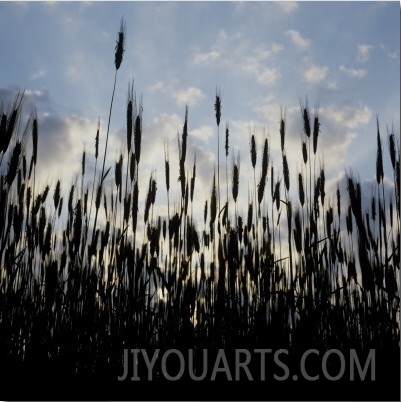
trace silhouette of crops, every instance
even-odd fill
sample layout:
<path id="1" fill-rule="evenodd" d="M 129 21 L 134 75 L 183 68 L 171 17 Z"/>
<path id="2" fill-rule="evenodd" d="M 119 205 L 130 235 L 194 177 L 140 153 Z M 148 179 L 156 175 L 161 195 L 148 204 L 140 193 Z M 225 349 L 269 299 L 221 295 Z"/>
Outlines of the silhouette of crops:
<path id="1" fill-rule="evenodd" d="M 19 93 L 13 104 L 0 110 L 0 359 L 2 366 L 17 370 L 57 372 L 61 375 L 88 377 L 121 371 L 123 350 L 127 348 L 161 349 L 258 347 L 289 350 L 298 353 L 310 348 L 366 351 L 372 348 L 399 351 L 400 160 L 399 140 L 393 132 L 387 134 L 387 148 L 377 123 L 376 187 L 369 208 L 364 211 L 362 187 L 356 176 L 347 175 L 347 193 L 325 194 L 325 169 L 317 164 L 320 127 L 319 114 L 312 115 L 307 105 L 301 106 L 300 123 L 304 132 L 299 151 L 300 171 L 290 173 L 286 148 L 286 119 L 282 117 L 275 136 L 281 140 L 281 164 L 271 165 L 269 139 L 264 139 L 259 150 L 255 136 L 251 135 L 249 151 L 230 157 L 230 127 L 226 126 L 222 140 L 220 123 L 222 99 L 218 91 L 214 100 L 217 148 L 225 141 L 225 162 L 219 160 L 204 201 L 203 222 L 196 227 L 193 210 L 197 165 L 189 166 L 186 160 L 189 112 L 186 108 L 182 131 L 179 136 L 179 172 L 171 172 L 169 154 L 166 148 L 164 182 L 150 175 L 147 188 L 139 188 L 141 169 L 142 108 L 131 85 L 127 102 L 127 147 L 111 168 L 105 164 L 113 99 L 111 103 L 104 151 L 99 149 L 100 126 L 95 137 L 95 154 L 83 153 L 80 179 L 65 192 L 64 183 L 39 189 L 35 182 L 40 125 L 35 114 L 26 122 L 20 122 L 23 94 Z M 250 162 L 253 170 L 246 215 L 239 215 L 238 194 L 241 164 Z M 392 170 L 386 175 L 394 178 L 394 192 L 390 197 L 384 187 L 383 154 L 388 147 Z M 122 24 L 116 48 L 114 88 L 124 51 L 124 24 Z M 155 216 L 154 209 L 157 192 L 167 192 L 168 216 Z M 181 189 L 180 197 L 171 208 L 170 188 L 174 183 Z M 94 158 L 95 174 L 87 178 L 86 157 Z M 138 204 L 139 192 L 146 192 L 145 205 Z M 106 182 L 114 173 L 114 188 L 107 187 Z M 222 174 L 226 179 L 226 188 L 220 185 Z M 179 183 L 169 178 L 179 173 Z"/>

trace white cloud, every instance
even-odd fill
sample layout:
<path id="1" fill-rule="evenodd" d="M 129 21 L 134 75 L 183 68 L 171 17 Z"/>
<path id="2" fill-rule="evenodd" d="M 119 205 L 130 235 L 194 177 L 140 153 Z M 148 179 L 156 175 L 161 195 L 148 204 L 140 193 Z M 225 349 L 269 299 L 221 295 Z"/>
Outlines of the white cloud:
<path id="1" fill-rule="evenodd" d="M 32 103 L 42 100 L 48 101 L 49 100 L 49 96 L 47 92 L 47 91 L 40 90 L 26 89 L 24 92 L 24 97 L 29 99 Z"/>
<path id="2" fill-rule="evenodd" d="M 241 67 L 244 72 L 251 74 L 257 74 L 259 71 L 259 61 L 254 57 L 247 57 L 243 59 L 241 63 Z"/>
<path id="3" fill-rule="evenodd" d="M 215 61 L 220 57 L 220 53 L 218 51 L 212 50 L 212 51 L 204 53 L 197 53 L 195 54 L 193 59 L 193 63 L 198 65 L 201 64 L 208 64 Z"/>
<path id="4" fill-rule="evenodd" d="M 396 48 L 391 49 L 390 47 L 381 43 L 379 46 L 381 51 L 388 57 L 392 59 L 399 59 L 400 54 L 400 50 Z"/>
<path id="5" fill-rule="evenodd" d="M 240 69 L 248 75 L 254 77 L 257 81 L 259 83 L 263 85 L 271 85 L 275 83 L 281 76 L 279 72 L 276 68 L 265 67 L 265 66 L 261 61 L 254 57 L 246 57 L 240 64 Z"/>
<path id="6" fill-rule="evenodd" d="M 320 161 L 324 163 L 327 179 L 335 177 L 346 168 L 350 150 L 356 137 L 365 131 L 371 123 L 373 114 L 371 109 L 365 105 L 358 106 L 330 104 L 326 107 L 321 106 L 318 111 L 321 129 L 318 139 L 317 158 L 317 168 Z M 286 129 L 285 146 L 291 171 L 295 172 L 302 168 L 302 154 L 300 150 L 303 121 L 299 105 L 290 105 L 283 111 L 286 122 Z M 272 95 L 268 95 L 256 109 L 267 124 L 271 148 L 271 160 L 275 166 L 280 166 L 281 160 L 279 126 L 281 111 L 276 98 Z M 313 122 L 314 111 L 311 110 L 311 118 Z M 360 148 L 363 156 L 364 149 Z"/>
<path id="7" fill-rule="evenodd" d="M 205 125 L 191 131 L 190 135 L 202 141 L 207 141 L 214 136 L 214 127 Z"/>
<path id="8" fill-rule="evenodd" d="M 338 86 L 338 85 L 336 81 L 332 81 L 334 82 L 329 83 L 328 88 L 329 90 L 336 91 L 339 89 Z"/>
<path id="9" fill-rule="evenodd" d="M 273 43 L 272 48 L 273 53 L 278 53 L 282 51 L 284 47 L 282 44 Z"/>
<path id="10" fill-rule="evenodd" d="M 362 125 L 368 124 L 371 118 L 372 114 L 372 110 L 367 106 L 361 107 L 357 109 L 347 106 L 334 106 L 336 105 L 321 109 L 321 115 L 335 123 L 340 124 L 344 126 L 349 129 L 354 129 Z"/>
<path id="11" fill-rule="evenodd" d="M 340 65 L 339 69 L 348 76 L 358 78 L 364 78 L 367 74 L 367 70 L 363 69 L 356 69 L 348 68 L 343 65 Z"/>
<path id="12" fill-rule="evenodd" d="M 215 41 L 210 47 L 208 52 L 198 48 L 194 48 L 194 53 L 190 63 L 193 65 L 209 65 L 213 64 L 219 68 L 225 68 L 225 73 L 229 70 L 237 75 L 246 76 L 253 78 L 259 83 L 263 85 L 270 85 L 276 82 L 280 78 L 280 74 L 277 68 L 266 64 L 275 62 L 274 57 L 284 49 L 283 45 L 278 43 L 274 42 L 269 45 L 262 43 L 252 43 L 252 41 L 246 38 L 240 32 L 228 33 L 224 30 L 220 30 Z"/>
<path id="13" fill-rule="evenodd" d="M 177 132 L 182 129 L 183 123 L 183 119 L 175 113 L 171 115 L 163 113 L 154 118 L 151 123 L 144 127 L 144 131 L 150 134 L 147 136 L 143 135 L 144 149 L 149 149 L 150 153 L 154 153 L 154 149 L 152 149 L 155 144 L 155 136 L 157 136 L 157 139 L 161 141 L 160 144 L 163 146 L 164 141 L 167 139 L 175 141 Z"/>
<path id="14" fill-rule="evenodd" d="M 151 86 L 150 86 L 149 90 L 152 92 L 165 92 L 166 90 L 166 84 L 162 81 L 158 81 L 157 83 Z"/>
<path id="15" fill-rule="evenodd" d="M 400 58 L 399 57 L 399 51 L 396 51 L 388 53 L 388 57 L 394 59 Z"/>
<path id="16" fill-rule="evenodd" d="M 372 111 L 367 105 L 354 106 L 333 104 L 319 109 L 319 119 L 321 123 L 321 131 L 318 140 L 318 153 L 324 163 L 327 178 L 333 178 L 349 166 L 349 153 L 354 145 L 354 141 L 367 127 L 371 121 L 372 115 Z M 358 148 L 363 155 L 364 150 L 363 145 Z"/>
<path id="17" fill-rule="evenodd" d="M 275 83 L 281 76 L 277 68 L 267 66 L 266 60 L 271 58 L 275 54 L 282 50 L 282 45 L 273 44 L 270 50 L 265 46 L 255 46 L 250 50 L 248 43 L 244 41 L 238 45 L 234 50 L 227 58 L 224 59 L 224 65 L 255 79 L 259 83 L 263 85 L 270 85 Z"/>
<path id="18" fill-rule="evenodd" d="M 305 80 L 310 83 L 313 84 L 317 84 L 323 81 L 326 77 L 328 72 L 328 68 L 327 66 L 323 66 L 311 65 L 304 71 L 303 75 Z"/>
<path id="19" fill-rule="evenodd" d="M 177 90 L 172 93 L 172 96 L 175 100 L 178 106 L 184 106 L 188 104 L 192 105 L 192 106 L 196 104 L 204 98 L 205 96 L 201 89 L 194 87 L 189 87 L 189 88 Z"/>
<path id="20" fill-rule="evenodd" d="M 41 69 L 37 71 L 32 74 L 31 77 L 32 80 L 36 80 L 42 78 L 46 76 L 46 70 L 42 69 Z"/>
<path id="21" fill-rule="evenodd" d="M 181 107 L 187 105 L 193 106 L 199 103 L 205 96 L 205 95 L 201 89 L 195 87 L 191 87 L 178 89 L 172 84 L 165 83 L 164 81 L 158 81 L 157 83 L 149 87 L 150 92 L 158 92 L 166 94 L 170 97 L 175 101 L 177 105 Z"/>
<path id="22" fill-rule="evenodd" d="M 370 52 L 373 47 L 372 45 L 362 44 L 363 45 L 358 45 L 358 47 L 357 60 L 361 62 L 362 63 L 364 63 L 369 60 L 370 56 Z"/>
<path id="23" fill-rule="evenodd" d="M 72 81 L 77 81 L 83 78 L 85 72 L 83 66 L 85 66 L 86 62 L 84 54 L 82 51 L 75 51 L 70 57 L 70 64 L 66 66 L 66 72 L 65 72 L 68 79 Z"/>
<path id="24" fill-rule="evenodd" d="M 288 30 L 287 29 L 286 34 L 294 45 L 300 50 L 304 50 L 310 47 L 311 42 L 310 39 L 304 38 L 301 34 L 301 33 L 295 30 Z"/>
<path id="25" fill-rule="evenodd" d="M 163 113 L 155 118 L 143 127 L 140 182 L 140 189 L 146 188 L 151 172 L 153 172 L 158 184 L 157 199 L 157 210 L 163 214 L 167 213 L 167 205 L 165 181 L 164 151 L 167 146 L 170 163 L 170 207 L 180 200 L 181 194 L 180 184 L 177 180 L 179 175 L 179 156 L 177 142 L 177 136 L 181 138 L 184 119 L 176 114 L 167 114 Z M 211 173 L 216 162 L 215 154 L 208 149 L 207 142 L 216 135 L 216 127 L 206 125 L 192 128 L 191 123 L 188 129 L 188 139 L 186 159 L 186 172 L 191 176 L 193 163 L 196 154 L 196 178 L 194 202 L 194 213 L 203 212 L 203 206 L 211 187 Z M 140 204 L 143 205 L 146 190 L 140 191 Z"/>
<path id="26" fill-rule="evenodd" d="M 47 113 L 42 115 L 39 121 L 39 129 L 38 152 L 37 175 L 38 181 L 43 184 L 55 180 L 57 175 L 63 178 L 64 185 L 69 186 L 73 179 L 80 171 L 80 163 L 84 146 L 94 143 L 97 123 L 76 115 L 69 115 L 65 117 L 61 117 L 55 114 Z M 91 158 L 88 156 L 88 163 Z"/>
<path id="27" fill-rule="evenodd" d="M 0 104 L 6 106 L 6 110 L 14 103 L 18 93 L 23 94 L 23 106 L 21 112 L 22 118 L 21 122 L 22 122 L 29 117 L 33 110 L 37 109 L 39 105 L 39 118 L 46 111 L 51 107 L 51 99 L 47 90 L 29 89 L 29 88 L 22 91 L 18 89 L 6 89 L 0 88 Z"/>
<path id="28" fill-rule="evenodd" d="M 288 14 L 293 12 L 299 8 L 298 2 L 292 1 L 280 1 L 276 3 L 275 3 L 283 12 Z"/>
<path id="29" fill-rule="evenodd" d="M 264 85 L 270 85 L 275 83 L 280 77 L 281 76 L 279 72 L 276 68 L 263 68 L 257 75 L 256 77 L 258 82 Z"/>

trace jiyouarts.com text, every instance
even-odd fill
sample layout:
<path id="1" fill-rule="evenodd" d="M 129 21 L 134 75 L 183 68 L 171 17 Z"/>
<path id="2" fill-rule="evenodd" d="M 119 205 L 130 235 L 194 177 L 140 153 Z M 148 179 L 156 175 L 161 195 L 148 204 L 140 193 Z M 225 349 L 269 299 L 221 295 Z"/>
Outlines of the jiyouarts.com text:
<path id="1" fill-rule="evenodd" d="M 344 352 L 337 349 L 331 349 L 321 353 L 316 349 L 311 349 L 304 351 L 296 362 L 294 371 L 294 361 L 291 357 L 289 351 L 285 349 L 274 350 L 270 349 L 236 349 L 230 353 L 221 348 L 210 353 L 208 349 L 196 350 L 191 349 L 184 351 L 173 349 L 148 351 L 144 349 L 124 349 L 122 358 L 123 366 L 121 374 L 117 381 L 152 381 L 163 378 L 169 381 L 177 381 L 185 378 L 194 381 L 218 381 L 222 380 L 231 381 L 266 381 L 270 380 L 279 381 L 302 379 L 308 381 L 326 380 L 335 381 L 345 378 L 351 381 L 358 380 L 375 381 L 375 350 L 371 349 L 365 358 L 360 358 L 354 349 Z"/>

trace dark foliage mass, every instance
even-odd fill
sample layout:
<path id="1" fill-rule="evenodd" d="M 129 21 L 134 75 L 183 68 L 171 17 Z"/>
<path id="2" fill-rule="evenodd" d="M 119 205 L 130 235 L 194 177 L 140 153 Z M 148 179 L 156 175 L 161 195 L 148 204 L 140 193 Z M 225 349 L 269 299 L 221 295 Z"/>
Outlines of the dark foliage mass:
<path id="1" fill-rule="evenodd" d="M 307 106 L 301 110 L 300 121 L 304 134 L 297 157 L 303 169 L 290 173 L 285 145 L 286 127 L 284 116 L 276 133 L 281 143 L 282 161 L 277 167 L 270 164 L 268 139 L 264 139 L 262 149 L 257 149 L 255 137 L 251 135 L 249 154 L 241 154 L 242 163 L 250 162 L 254 173 L 246 216 L 239 215 L 237 203 L 240 165 L 239 157 L 233 157 L 231 175 L 228 174 L 229 128 L 227 123 L 225 145 L 227 189 L 220 188 L 220 168 L 210 184 L 210 197 L 206 199 L 202 225 L 195 226 L 192 204 L 196 187 L 196 161 L 192 167 L 186 163 L 189 112 L 186 108 L 184 125 L 179 140 L 179 182 L 181 197 L 170 210 L 170 157 L 165 151 L 165 180 L 169 206 L 167 217 L 153 214 L 157 191 L 164 191 L 153 175 L 149 179 L 147 188 L 139 188 L 142 124 L 142 105 L 138 103 L 131 87 L 127 103 L 127 148 L 112 167 L 105 166 L 107 141 L 101 168 L 97 164 L 99 156 L 99 128 L 96 134 L 94 155 L 83 154 L 80 180 L 64 195 L 62 183 L 40 189 L 35 185 L 38 139 L 40 144 L 40 123 L 34 113 L 26 124 L 20 121 L 23 94 L 19 94 L 9 109 L 0 108 L 0 360 L 4 377 L 18 376 L 29 384 L 34 397 L 46 391 L 46 381 L 65 381 L 64 388 L 49 399 L 64 399 L 70 379 L 116 378 L 122 369 L 123 350 L 127 348 L 194 349 L 226 350 L 263 348 L 286 349 L 296 356 L 311 348 L 324 352 L 330 349 L 356 350 L 362 354 L 373 348 L 399 362 L 400 312 L 399 284 L 400 226 L 400 167 L 399 140 L 394 133 L 387 134 L 392 172 L 384 173 L 382 153 L 386 150 L 378 125 L 377 134 L 376 186 L 368 210 L 363 210 L 361 185 L 356 177 L 349 175 L 347 193 L 326 194 L 324 169 L 316 166 L 320 122 L 318 115 L 311 117 Z M 115 53 L 116 75 L 123 59 L 125 26 L 122 21 Z M 214 105 L 217 142 L 223 101 L 217 91 Z M 95 167 L 94 178 L 85 178 L 86 157 L 94 157 Z M 384 176 L 394 178 L 394 192 L 390 198 L 384 189 Z M 104 184 L 114 172 L 114 188 L 111 192 Z M 141 398 L 154 398 L 157 391 L 149 389 Z M 164 399 L 198 398 L 175 395 L 160 396 Z M 146 191 L 145 205 L 138 205 L 139 194 Z M 290 198 L 294 188 L 298 189 L 298 197 Z M 271 394 L 277 399 L 288 394 Z M 103 398 L 99 390 L 93 398 Z M 314 398 L 309 393 L 299 398 Z M 118 393 L 112 399 L 123 399 Z"/>

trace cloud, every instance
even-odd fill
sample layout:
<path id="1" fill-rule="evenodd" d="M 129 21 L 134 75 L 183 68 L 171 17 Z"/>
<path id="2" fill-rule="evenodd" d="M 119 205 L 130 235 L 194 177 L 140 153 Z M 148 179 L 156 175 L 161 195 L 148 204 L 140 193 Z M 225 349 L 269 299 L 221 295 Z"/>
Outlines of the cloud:
<path id="1" fill-rule="evenodd" d="M 215 131 L 214 132 L 214 127 L 206 125 L 205 125 L 191 131 L 191 136 L 205 142 L 209 141 L 213 136 Z"/>
<path id="2" fill-rule="evenodd" d="M 158 81 L 157 83 L 151 86 L 150 86 L 149 90 L 152 92 L 165 92 L 166 90 L 166 84 L 162 81 Z"/>
<path id="3" fill-rule="evenodd" d="M 196 65 L 204 65 L 215 64 L 218 60 L 219 64 L 226 62 L 228 56 L 232 50 L 237 50 L 241 37 L 241 33 L 236 33 L 229 35 L 225 30 L 221 29 L 216 36 L 215 42 L 210 46 L 209 50 L 205 51 L 200 50 L 198 47 L 193 47 L 194 54 L 192 57 L 191 64 Z"/>
<path id="4" fill-rule="evenodd" d="M 35 80 L 45 77 L 47 73 L 46 70 L 42 69 L 41 69 L 37 71 L 32 74 L 31 77 L 32 80 Z"/>
<path id="5" fill-rule="evenodd" d="M 201 89 L 194 87 L 189 87 L 189 88 L 177 90 L 172 93 L 172 96 L 175 100 L 178 106 L 193 105 L 191 106 L 195 105 L 205 97 L 205 96 Z"/>
<path id="6" fill-rule="evenodd" d="M 360 45 L 358 45 L 358 47 L 357 60 L 361 62 L 362 63 L 364 63 L 369 60 L 370 56 L 370 52 L 373 47 L 372 45 L 362 44 Z"/>
<path id="7" fill-rule="evenodd" d="M 334 177 L 344 170 L 350 148 L 353 144 L 354 139 L 370 125 L 373 113 L 371 109 L 365 105 L 356 106 L 331 104 L 325 107 L 319 107 L 319 118 L 321 125 L 321 130 L 318 140 L 317 165 L 323 160 L 327 178 Z M 286 126 L 285 146 L 291 171 L 295 172 L 303 166 L 301 148 L 303 125 L 302 115 L 299 105 L 289 105 L 283 112 L 285 116 Z M 269 94 L 258 106 L 257 110 L 267 123 L 271 149 L 271 158 L 278 167 L 281 162 L 279 124 L 281 111 L 274 96 Z M 314 113 L 311 109 L 311 118 L 313 123 Z"/>
<path id="8" fill-rule="evenodd" d="M 396 48 L 391 49 L 390 47 L 381 43 L 380 46 L 379 45 L 381 51 L 388 57 L 392 59 L 399 59 L 400 54 L 400 50 Z"/>
<path id="9" fill-rule="evenodd" d="M 158 81 L 157 83 L 149 87 L 150 92 L 159 92 L 164 94 L 168 96 L 174 100 L 178 106 L 182 107 L 188 105 L 193 106 L 199 103 L 205 96 L 205 95 L 201 89 L 192 86 L 187 88 L 183 88 L 179 89 L 175 88 L 174 84 L 169 84 L 162 81 Z"/>
<path id="10" fill-rule="evenodd" d="M 51 107 L 51 99 L 47 90 L 30 89 L 28 88 L 23 91 L 24 97 L 23 95 L 22 116 L 22 123 L 26 118 L 27 120 L 29 116 L 40 104 L 40 110 L 48 111 Z M 21 92 L 17 89 L 0 89 L 0 105 L 4 105 L 5 109 L 7 110 L 13 105 L 18 93 Z"/>
<path id="11" fill-rule="evenodd" d="M 366 105 L 362 107 L 355 108 L 348 106 L 330 106 L 326 108 L 321 109 L 321 114 L 325 116 L 325 118 L 337 124 L 343 125 L 345 127 L 349 129 L 354 129 L 361 125 L 367 125 L 370 121 L 372 114 L 372 110 Z"/>
<path id="12" fill-rule="evenodd" d="M 349 151 L 354 141 L 367 126 L 370 122 L 372 117 L 372 111 L 367 105 L 361 105 L 357 107 L 353 106 L 333 104 L 319 109 L 319 119 L 321 123 L 321 131 L 318 140 L 318 154 L 322 156 L 327 177 L 332 178 L 344 171 L 347 167 L 347 162 L 349 159 Z M 362 148 L 359 149 L 363 152 Z"/>
<path id="13" fill-rule="evenodd" d="M 256 57 L 251 56 L 246 58 L 241 62 L 239 66 L 241 70 L 247 74 L 247 75 L 252 76 L 256 79 L 258 83 L 265 85 L 270 85 L 275 83 L 281 76 L 278 70 L 275 68 L 266 67 L 262 61 Z"/>
<path id="14" fill-rule="evenodd" d="M 157 182 L 157 209 L 162 215 L 167 213 L 167 196 L 165 184 L 165 169 L 164 152 L 167 147 L 170 166 L 170 209 L 174 205 L 179 205 L 181 197 L 181 187 L 178 181 L 179 173 L 179 155 L 177 141 L 177 134 L 181 141 L 184 119 L 176 114 L 167 114 L 163 113 L 154 118 L 150 123 L 144 125 L 143 130 L 140 167 L 140 206 L 143 204 L 149 177 L 152 171 Z M 215 135 L 215 127 L 205 125 L 197 127 L 189 127 L 186 159 L 185 164 L 188 179 L 192 174 L 193 163 L 196 154 L 196 177 L 194 203 L 194 214 L 202 213 L 204 204 L 212 185 L 212 175 L 213 167 L 216 163 L 216 156 L 208 148 L 207 142 Z M 195 218 L 201 221 L 201 214 Z"/>
<path id="15" fill-rule="evenodd" d="M 308 39 L 303 37 L 298 31 L 294 30 L 288 30 L 287 29 L 286 34 L 294 45 L 300 50 L 304 50 L 310 47 L 311 41 Z"/>
<path id="16" fill-rule="evenodd" d="M 391 52 L 387 54 L 389 58 L 394 59 L 398 59 L 399 57 L 399 53 L 401 52 L 397 51 L 393 51 L 395 52 Z"/>
<path id="17" fill-rule="evenodd" d="M 87 60 L 85 60 L 84 52 L 80 51 L 75 51 L 70 57 L 70 63 L 66 66 L 65 71 L 66 76 L 69 80 L 73 81 L 77 81 L 83 78 L 84 76 L 84 67 L 86 64 Z"/>
<path id="18" fill-rule="evenodd" d="M 303 75 L 305 80 L 310 83 L 313 84 L 318 84 L 323 81 L 326 77 L 328 72 L 328 68 L 327 66 L 323 66 L 311 65 L 304 71 Z"/>
<path id="19" fill-rule="evenodd" d="M 29 100 L 30 102 L 34 103 L 38 101 L 49 100 L 49 95 L 47 91 L 40 90 L 26 89 L 24 92 L 24 98 Z"/>
<path id="20" fill-rule="evenodd" d="M 338 86 L 337 82 L 335 81 L 333 81 L 329 83 L 327 88 L 332 91 L 337 91 L 339 89 Z"/>
<path id="21" fill-rule="evenodd" d="M 367 70 L 363 69 L 356 69 L 348 68 L 343 65 L 340 65 L 339 70 L 340 68 L 340 71 L 351 77 L 360 78 L 364 78 L 367 74 Z"/>
<path id="22" fill-rule="evenodd" d="M 58 176 L 63 178 L 63 183 L 65 189 L 69 186 L 80 171 L 82 154 L 84 147 L 94 141 L 97 123 L 77 115 L 72 115 L 65 117 L 61 117 L 55 114 L 47 113 L 39 118 L 38 124 L 39 128 L 38 151 L 37 174 L 37 181 L 42 185 L 54 183 Z M 87 163 L 91 163 L 89 156 L 90 151 L 88 154 Z"/>
<path id="23" fill-rule="evenodd" d="M 218 51 L 212 50 L 212 51 L 204 53 L 196 53 L 193 58 L 193 63 L 197 65 L 208 64 L 212 62 L 214 62 L 220 57 L 220 53 Z"/>
<path id="24" fill-rule="evenodd" d="M 206 65 L 225 70 L 225 74 L 229 71 L 237 75 L 246 76 L 253 78 L 260 84 L 265 85 L 273 85 L 281 76 L 278 70 L 275 66 L 267 65 L 275 62 L 275 56 L 283 50 L 283 45 L 275 42 L 267 46 L 263 43 L 254 43 L 250 40 L 238 32 L 228 33 L 224 30 L 220 30 L 215 41 L 210 47 L 208 51 L 202 51 L 198 48 L 194 48 L 194 53 L 190 63 L 194 66 Z"/>
<path id="25" fill-rule="evenodd" d="M 284 12 L 284 13 L 289 14 L 299 9 L 299 5 L 298 2 L 292 1 L 280 1 L 276 3 L 275 3 L 278 7 L 278 8 Z"/>
<path id="26" fill-rule="evenodd" d="M 175 114 L 170 114 L 162 113 L 154 118 L 150 124 L 145 125 L 144 130 L 148 135 L 143 137 L 143 142 L 145 149 L 148 144 L 151 153 L 153 153 L 152 146 L 155 142 L 156 137 L 161 140 L 161 145 L 166 140 L 176 140 L 176 136 L 177 132 L 181 130 L 183 125 L 183 118 Z"/>
<path id="27" fill-rule="evenodd" d="M 82 153 L 85 146 L 90 145 L 90 153 L 94 152 L 94 142 L 96 131 L 97 121 L 93 121 L 77 114 L 62 116 L 55 112 L 52 106 L 52 100 L 48 91 L 28 88 L 24 92 L 22 107 L 20 130 L 24 130 L 33 110 L 38 110 L 38 154 L 36 170 L 36 179 L 39 187 L 48 184 L 53 184 L 58 177 L 62 177 L 65 190 L 69 186 L 80 170 Z M 0 89 L 0 103 L 4 104 L 6 111 L 13 103 L 18 91 L 11 89 Z M 31 129 L 28 125 L 27 130 L 29 134 L 26 147 L 28 157 L 31 153 L 31 140 L 30 135 Z M 90 159 L 88 156 L 88 165 Z"/>
<path id="28" fill-rule="evenodd" d="M 281 52 L 284 48 L 285 47 L 281 44 L 273 43 L 272 48 L 273 53 L 277 53 Z"/>
<path id="29" fill-rule="evenodd" d="M 279 72 L 276 68 L 261 68 L 256 76 L 258 82 L 264 85 L 270 85 L 275 83 L 281 76 Z"/>
<path id="30" fill-rule="evenodd" d="M 338 187 L 340 189 L 341 199 L 342 218 L 345 225 L 345 216 L 349 203 L 348 180 L 349 176 L 353 179 L 354 183 L 359 182 L 361 186 L 361 203 L 363 211 L 371 211 L 371 204 L 372 196 L 377 194 L 377 183 L 375 178 L 361 179 L 358 174 L 355 174 L 348 170 L 343 172 L 342 172 L 334 179 L 327 183 L 328 193 L 334 193 Z M 386 202 L 394 201 L 394 181 L 390 179 L 385 175 L 383 181 L 385 197 L 387 200 Z"/>
<path id="31" fill-rule="evenodd" d="M 239 64 L 239 68 L 249 76 L 254 78 L 259 83 L 266 86 L 271 85 L 277 82 L 281 77 L 279 70 L 275 67 L 267 67 L 265 63 L 261 60 L 256 58 L 250 58 L 247 60 L 245 60 Z"/>

